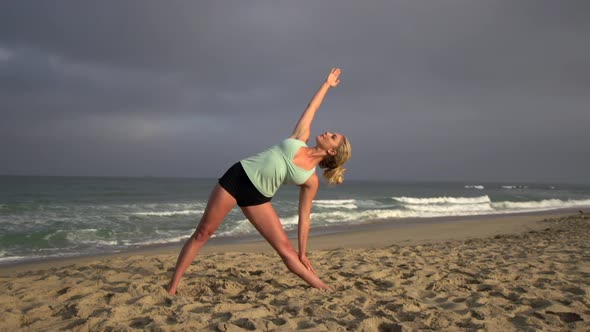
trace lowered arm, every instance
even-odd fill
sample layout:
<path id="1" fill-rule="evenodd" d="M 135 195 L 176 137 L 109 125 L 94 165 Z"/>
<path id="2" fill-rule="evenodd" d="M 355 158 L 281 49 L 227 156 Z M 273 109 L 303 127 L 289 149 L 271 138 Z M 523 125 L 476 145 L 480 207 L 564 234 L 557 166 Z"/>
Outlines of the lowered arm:
<path id="1" fill-rule="evenodd" d="M 307 257 L 307 244 L 310 226 L 312 203 L 318 190 L 319 184 L 318 176 L 314 173 L 304 184 L 300 186 L 299 205 L 298 238 L 299 252 L 299 259 L 308 269 L 314 271 Z"/>

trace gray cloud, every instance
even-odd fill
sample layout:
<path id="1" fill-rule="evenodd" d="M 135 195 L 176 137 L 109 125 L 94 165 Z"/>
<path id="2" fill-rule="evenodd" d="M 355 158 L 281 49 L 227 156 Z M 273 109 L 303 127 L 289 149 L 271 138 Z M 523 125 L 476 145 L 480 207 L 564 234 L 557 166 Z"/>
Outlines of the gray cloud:
<path id="1" fill-rule="evenodd" d="M 590 23 L 584 16 L 590 8 L 586 1 L 489 1 L 481 2 L 450 0 L 441 2 L 396 1 L 248 2 L 168 2 L 12 1 L 0 9 L 0 93 L 2 120 L 0 124 L 0 153 L 9 158 L 0 165 L 0 173 L 17 174 L 218 176 L 229 163 L 265 148 L 288 134 L 329 68 L 335 65 L 343 67 L 342 85 L 328 94 L 314 124 L 315 131 L 338 130 L 350 136 L 355 154 L 348 167 L 350 177 L 401 180 L 588 181 L 585 166 L 590 160 L 588 124 L 590 120 L 590 46 L 584 41 L 590 30 Z"/>

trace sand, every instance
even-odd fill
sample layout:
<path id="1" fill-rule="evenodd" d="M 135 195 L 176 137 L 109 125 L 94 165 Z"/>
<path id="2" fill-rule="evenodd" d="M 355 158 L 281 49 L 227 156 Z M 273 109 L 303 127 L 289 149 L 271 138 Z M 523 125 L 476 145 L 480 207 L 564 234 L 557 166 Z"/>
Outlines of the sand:
<path id="1" fill-rule="evenodd" d="M 167 295 L 163 287 L 169 280 L 179 247 L 159 252 L 146 252 L 0 268 L 0 331 L 47 331 L 62 330 L 85 331 L 344 331 L 407 331 L 420 330 L 467 331 L 590 331 L 590 215 L 569 215 L 517 216 L 452 220 L 400 227 L 371 227 L 310 238 L 310 258 L 318 274 L 332 287 L 331 291 L 314 290 L 288 271 L 265 242 L 206 247 L 184 276 L 176 296 Z"/>

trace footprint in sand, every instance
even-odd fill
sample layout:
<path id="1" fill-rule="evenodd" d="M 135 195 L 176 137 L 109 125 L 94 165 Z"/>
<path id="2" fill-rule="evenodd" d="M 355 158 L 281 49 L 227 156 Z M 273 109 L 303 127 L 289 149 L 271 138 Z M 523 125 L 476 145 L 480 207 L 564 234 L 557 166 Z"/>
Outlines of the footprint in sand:
<path id="1" fill-rule="evenodd" d="M 560 312 L 546 311 L 547 314 L 555 315 L 559 317 L 561 321 L 562 321 L 566 323 L 572 323 L 577 321 L 581 321 L 583 320 L 579 314 L 571 312 Z"/>
<path id="2" fill-rule="evenodd" d="M 585 295 L 587 294 L 585 290 L 581 288 L 577 287 L 567 287 L 562 289 L 563 291 L 568 292 L 575 295 Z"/>

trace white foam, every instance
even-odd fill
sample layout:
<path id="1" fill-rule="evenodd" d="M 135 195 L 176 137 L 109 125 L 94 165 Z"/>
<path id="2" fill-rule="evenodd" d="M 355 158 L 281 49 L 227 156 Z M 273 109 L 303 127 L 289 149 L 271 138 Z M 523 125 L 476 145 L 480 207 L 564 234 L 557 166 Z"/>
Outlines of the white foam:
<path id="1" fill-rule="evenodd" d="M 314 200 L 315 205 L 316 204 L 327 205 L 334 205 L 345 204 L 354 203 L 357 201 L 354 199 L 342 199 L 338 200 Z"/>
<path id="2" fill-rule="evenodd" d="M 9 262 L 14 261 L 30 260 L 41 259 L 52 258 L 67 257 L 71 257 L 78 256 L 81 254 L 79 253 L 61 253 L 63 254 L 49 255 L 45 255 L 23 256 L 14 256 L 4 257 L 0 258 L 0 264 Z"/>
<path id="3" fill-rule="evenodd" d="M 386 209 L 350 210 L 342 209 L 329 211 L 315 212 L 311 214 L 311 219 L 312 225 L 323 225 L 339 223 L 347 223 L 352 222 L 356 223 L 382 219 L 401 218 L 428 218 L 450 216 L 459 216 L 508 213 L 511 211 L 500 211 L 493 208 L 490 204 L 490 200 L 488 196 L 482 196 L 480 197 L 447 197 L 425 198 L 397 198 L 403 201 L 413 202 L 416 204 L 407 204 L 402 207 L 398 207 Z M 232 227 L 232 229 L 218 234 L 221 236 L 236 235 L 256 232 L 246 218 L 238 221 L 236 226 Z M 298 223 L 299 218 L 297 214 L 286 216 L 280 218 L 281 223 L 285 229 L 293 229 Z"/>
<path id="4" fill-rule="evenodd" d="M 205 211 L 203 210 L 182 210 L 178 211 L 162 211 L 142 212 L 138 212 L 132 213 L 133 215 L 154 216 L 167 216 L 182 215 L 186 215 L 201 214 Z"/>
<path id="5" fill-rule="evenodd" d="M 314 200 L 314 204 L 318 206 L 318 207 L 327 208 L 337 208 L 354 209 L 358 208 L 357 201 L 354 199 L 343 199 L 341 200 Z"/>
<path id="6" fill-rule="evenodd" d="M 464 188 L 469 189 L 476 189 L 481 190 L 485 188 L 483 185 L 465 185 Z"/>
<path id="7" fill-rule="evenodd" d="M 485 195 L 486 196 L 472 197 L 428 197 L 424 198 L 416 197 L 391 197 L 395 200 L 403 203 L 410 204 L 416 204 L 420 205 L 429 204 L 472 204 L 491 203 L 489 196 Z"/>
<path id="8" fill-rule="evenodd" d="M 527 186 L 517 185 L 502 185 L 501 188 L 506 189 L 524 189 L 528 188 Z"/>
<path id="9" fill-rule="evenodd" d="M 380 202 L 373 200 L 361 200 L 357 201 L 357 206 L 358 204 L 359 208 L 380 208 L 393 207 L 397 205 L 393 204 L 384 204 Z"/>
<path id="10" fill-rule="evenodd" d="M 96 234 L 97 230 L 95 229 L 80 229 L 82 230 L 67 231 L 66 240 L 74 244 L 86 244 L 102 246 L 115 246 L 119 244 L 117 240 L 107 240 L 96 238 L 95 232 Z"/>
<path id="11" fill-rule="evenodd" d="M 0 257 L 0 263 L 7 262 L 22 260 L 30 257 L 20 256 L 10 256 L 8 257 Z"/>
<path id="12" fill-rule="evenodd" d="M 457 216 L 480 215 L 486 214 L 505 213 L 487 209 L 475 210 L 460 210 L 449 208 L 429 211 L 423 210 L 403 210 L 399 209 L 379 210 L 369 210 L 352 213 L 349 214 L 331 215 L 329 219 L 325 220 L 328 223 L 334 223 L 354 221 L 361 222 L 365 222 L 371 220 L 409 218 L 429 218 L 451 216 Z"/>
<path id="13" fill-rule="evenodd" d="M 450 214 L 454 215 L 469 214 L 473 212 L 493 212 L 494 210 L 489 203 L 484 203 L 482 204 L 471 204 L 449 205 L 410 205 L 406 206 L 407 209 L 419 212 L 432 212 L 434 213 L 439 212 L 445 214 L 445 215 Z"/>
<path id="14" fill-rule="evenodd" d="M 173 237 L 168 238 L 156 239 L 145 241 L 134 243 L 123 243 L 128 246 L 133 245 L 143 246 L 157 244 L 162 244 L 179 242 L 187 239 L 187 238 L 191 235 L 187 233 L 187 235 L 185 235 Z"/>
<path id="15" fill-rule="evenodd" d="M 47 235 L 42 238 L 47 241 L 48 241 L 55 236 L 59 234 L 66 233 L 66 239 L 71 240 L 67 237 L 71 234 L 69 230 L 56 230 L 55 232 Z M 72 231 L 76 233 L 83 234 L 95 233 L 99 230 L 95 229 L 79 229 L 79 230 Z"/>
<path id="16" fill-rule="evenodd" d="M 583 207 L 590 206 L 590 199 L 582 200 L 568 200 L 566 201 L 558 199 L 548 199 L 546 200 L 538 201 L 534 201 L 514 202 L 510 201 L 496 202 L 492 203 L 492 207 L 496 209 L 507 210 L 523 210 L 530 211 L 543 210 L 564 208 Z"/>
<path id="17" fill-rule="evenodd" d="M 342 210 L 311 213 L 312 224 L 324 224 L 354 222 L 362 222 L 373 220 L 396 218 L 428 218 L 452 216 L 467 216 L 500 214 L 539 211 L 563 208 L 590 206 L 590 200 L 575 200 L 565 201 L 555 199 L 551 200 L 524 202 L 491 202 L 488 196 L 482 196 L 473 198 L 457 197 L 419 198 L 415 201 L 411 200 L 416 204 L 407 204 L 400 208 L 386 209 L 371 209 L 363 211 L 352 211 Z M 293 225 L 297 223 L 297 215 L 282 219 L 284 225 Z"/>
<path id="18" fill-rule="evenodd" d="M 244 234 L 250 234 L 256 231 L 255 229 L 247 219 L 242 219 L 237 221 L 235 225 L 229 230 L 217 232 L 217 233 L 212 236 L 230 236 Z"/>

